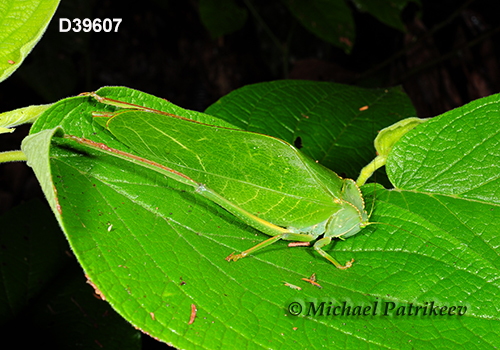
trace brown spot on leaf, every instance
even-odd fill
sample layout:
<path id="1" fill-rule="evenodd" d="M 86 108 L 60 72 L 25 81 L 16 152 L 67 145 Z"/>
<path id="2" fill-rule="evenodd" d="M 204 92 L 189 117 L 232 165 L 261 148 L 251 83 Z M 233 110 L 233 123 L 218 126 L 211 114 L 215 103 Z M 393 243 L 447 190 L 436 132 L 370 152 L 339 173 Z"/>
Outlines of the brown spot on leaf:
<path id="1" fill-rule="evenodd" d="M 192 304 L 191 307 L 191 314 L 190 319 L 188 324 L 193 324 L 195 319 L 197 310 L 195 304 Z"/>

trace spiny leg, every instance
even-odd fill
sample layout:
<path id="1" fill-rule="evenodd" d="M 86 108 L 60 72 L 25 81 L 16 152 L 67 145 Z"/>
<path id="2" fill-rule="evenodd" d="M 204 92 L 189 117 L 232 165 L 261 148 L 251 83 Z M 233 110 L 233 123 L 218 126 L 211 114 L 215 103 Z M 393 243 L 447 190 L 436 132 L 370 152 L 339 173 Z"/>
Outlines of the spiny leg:
<path id="1" fill-rule="evenodd" d="M 310 246 L 310 242 L 292 242 L 288 244 L 288 247 L 305 247 Z"/>
<path id="2" fill-rule="evenodd" d="M 249 254 L 259 250 L 272 244 L 281 239 L 286 240 L 290 240 L 302 242 L 309 242 L 315 239 L 315 237 L 311 235 L 301 234 L 297 233 L 293 233 L 289 231 L 286 232 L 283 232 L 266 240 L 247 250 L 239 254 L 235 255 L 234 256 L 234 252 L 229 255 L 226 259 L 228 261 L 235 261 L 248 255 Z"/>
<path id="3" fill-rule="evenodd" d="M 321 255 L 328 260 L 334 264 L 337 268 L 342 269 L 346 269 L 351 267 L 353 262 L 354 262 L 354 259 L 350 260 L 352 261 L 347 261 L 345 266 L 342 265 L 338 262 L 330 255 L 321 249 L 322 248 L 327 245 L 331 243 L 332 237 L 324 237 L 316 242 L 314 245 L 314 249 Z"/>

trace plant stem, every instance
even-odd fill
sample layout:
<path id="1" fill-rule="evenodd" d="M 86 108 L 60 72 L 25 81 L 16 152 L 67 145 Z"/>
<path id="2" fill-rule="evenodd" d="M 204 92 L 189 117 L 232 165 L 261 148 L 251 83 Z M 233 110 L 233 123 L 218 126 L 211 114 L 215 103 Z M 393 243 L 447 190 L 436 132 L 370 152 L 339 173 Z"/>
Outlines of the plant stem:
<path id="1" fill-rule="evenodd" d="M 27 157 L 26 156 L 22 151 L 6 151 L 8 152 L 4 152 L 0 153 L 0 163 L 12 162 L 17 161 L 27 161 Z"/>

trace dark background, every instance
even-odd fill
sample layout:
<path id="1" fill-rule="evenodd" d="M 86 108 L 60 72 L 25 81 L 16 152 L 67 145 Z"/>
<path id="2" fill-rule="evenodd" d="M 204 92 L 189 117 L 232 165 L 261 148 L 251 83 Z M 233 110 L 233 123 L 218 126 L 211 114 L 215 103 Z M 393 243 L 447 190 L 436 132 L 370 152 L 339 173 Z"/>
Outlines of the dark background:
<path id="1" fill-rule="evenodd" d="M 284 46 L 291 32 L 288 55 L 284 56 L 251 14 L 241 30 L 214 40 L 200 21 L 197 0 L 176 1 L 158 0 L 127 1 L 109 0 L 63 0 L 45 34 L 17 72 L 0 84 L 0 112 L 35 104 L 45 104 L 86 91 L 93 91 L 104 85 L 123 85 L 165 98 L 182 107 L 202 111 L 221 97 L 238 88 L 248 84 L 279 79 L 303 79 L 334 82 L 371 87 L 402 85 L 412 100 L 420 117 L 433 117 L 475 99 L 497 93 L 500 88 L 498 59 L 499 55 L 500 25 L 491 1 L 422 0 L 422 7 L 410 3 L 402 15 L 408 33 L 400 32 L 383 24 L 368 14 L 358 12 L 351 2 L 356 26 L 356 40 L 351 55 L 323 41 L 304 29 L 279 1 L 252 0 L 265 22 Z M 34 197 L 44 198 L 32 171 L 25 163 L 10 163 L 0 165 L 0 214 Z M 59 33 L 59 18 L 123 18 L 117 33 Z M 21 126 L 14 133 L 0 135 L 0 152 L 18 149 L 30 126 Z"/>

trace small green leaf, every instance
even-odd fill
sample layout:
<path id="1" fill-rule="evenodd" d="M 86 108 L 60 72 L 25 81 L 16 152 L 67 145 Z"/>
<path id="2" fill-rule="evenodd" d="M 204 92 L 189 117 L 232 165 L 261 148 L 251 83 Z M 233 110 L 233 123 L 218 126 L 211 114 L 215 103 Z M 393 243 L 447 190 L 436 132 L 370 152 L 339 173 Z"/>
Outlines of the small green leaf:
<path id="1" fill-rule="evenodd" d="M 4 1 L 0 7 L 0 81 L 4 80 L 14 72 L 18 68 L 35 45 L 39 41 L 46 29 L 59 3 L 59 0 L 32 0 L 28 1 L 18 0 L 11 0 L 9 1 Z"/>
<path id="2" fill-rule="evenodd" d="M 242 8 L 236 4 L 234 0 L 200 0 L 199 5 L 200 17 L 203 24 L 209 31 L 212 38 L 217 38 L 234 32 L 242 28 L 246 21 L 248 13 L 246 9 Z"/>
<path id="3" fill-rule="evenodd" d="M 402 21 L 401 20 L 401 13 L 404 9 L 410 2 L 414 2 L 420 5 L 420 0 L 390 0 L 392 1 L 380 0 L 376 1 L 370 0 L 352 0 L 353 2 L 360 11 L 369 13 L 383 23 L 404 32 L 406 30 Z"/>
<path id="4" fill-rule="evenodd" d="M 52 105 L 48 104 L 44 105 L 31 106 L 18 109 L 12 111 L 6 112 L 0 114 L 0 134 L 5 133 L 11 133 L 15 131 L 14 125 L 16 126 L 28 123 L 34 123 L 38 117 L 40 115 Z"/>
<path id="5" fill-rule="evenodd" d="M 417 126 L 427 121 L 427 119 L 422 119 L 414 117 L 410 117 L 402 120 L 392 125 L 381 130 L 375 139 L 374 144 L 377 154 L 373 161 L 362 169 L 356 181 L 358 186 L 362 186 L 371 175 L 378 169 L 385 165 L 387 158 L 393 147 L 399 140 L 402 136 Z"/>
<path id="6" fill-rule="evenodd" d="M 282 0 L 291 12 L 300 22 L 305 28 L 320 38 L 336 46 L 341 48 L 347 53 L 351 52 L 355 39 L 355 26 L 351 11 L 344 0 Z"/>

